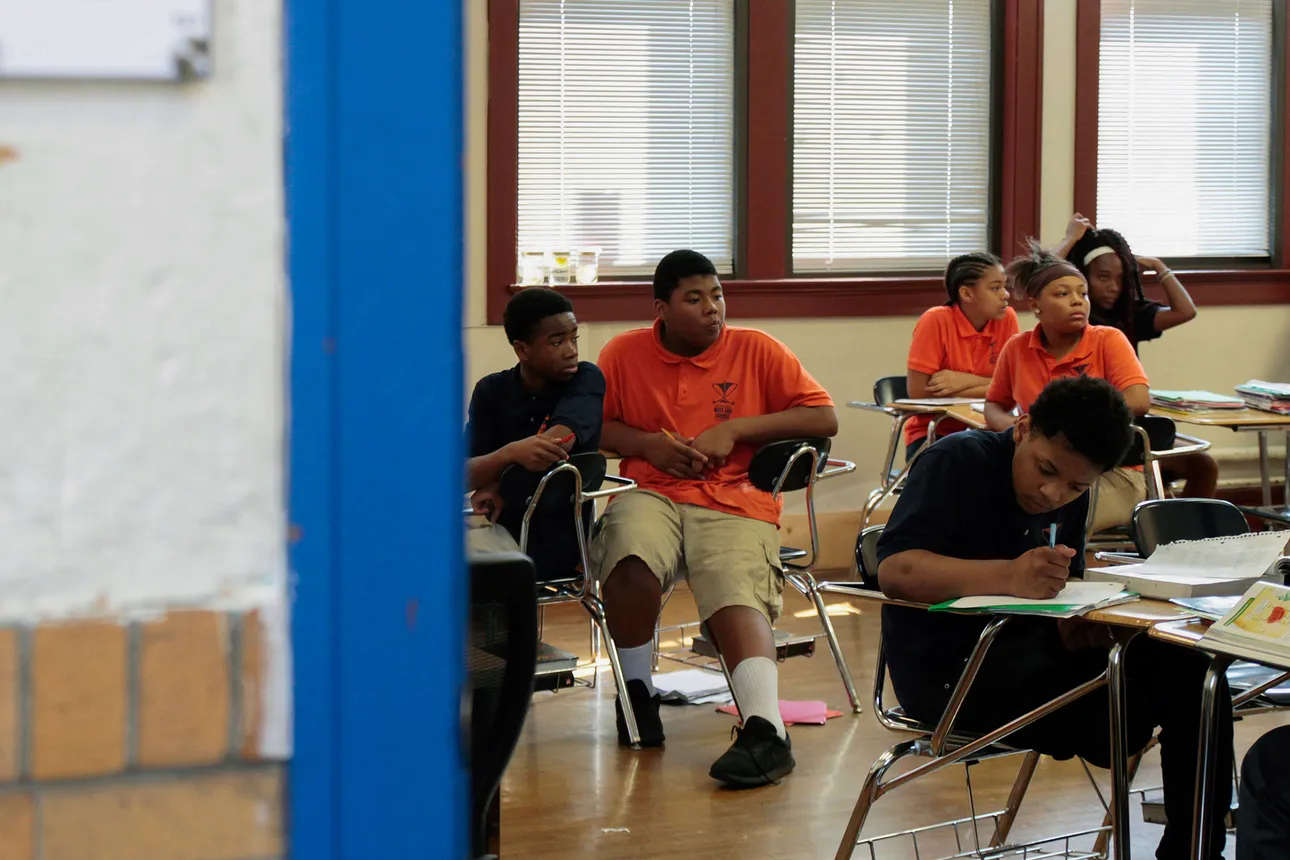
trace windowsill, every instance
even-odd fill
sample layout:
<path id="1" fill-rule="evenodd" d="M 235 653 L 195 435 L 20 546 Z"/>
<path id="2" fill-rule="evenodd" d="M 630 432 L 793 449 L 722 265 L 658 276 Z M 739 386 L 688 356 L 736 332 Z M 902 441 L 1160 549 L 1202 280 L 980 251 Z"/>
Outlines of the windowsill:
<path id="1" fill-rule="evenodd" d="M 731 319 L 858 318 L 892 316 L 916 316 L 946 299 L 941 276 L 912 275 L 908 276 L 863 276 L 840 278 L 806 277 L 759 281 L 723 280 Z M 1290 304 L 1290 269 L 1174 270 L 1199 306 L 1279 305 Z M 573 300 L 578 318 L 588 322 L 646 322 L 654 318 L 651 282 L 633 281 L 604 281 L 587 285 L 570 284 L 559 289 Z M 1153 280 L 1144 286 L 1153 291 L 1157 290 Z M 508 294 L 524 288 L 511 284 Z"/>

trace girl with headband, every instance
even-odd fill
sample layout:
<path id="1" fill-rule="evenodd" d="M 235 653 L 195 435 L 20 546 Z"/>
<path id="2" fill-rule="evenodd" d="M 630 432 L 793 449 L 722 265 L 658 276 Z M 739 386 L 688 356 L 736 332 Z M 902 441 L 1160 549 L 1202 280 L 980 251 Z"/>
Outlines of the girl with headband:
<path id="1" fill-rule="evenodd" d="M 1064 242 L 1056 249 L 1079 269 L 1089 284 L 1092 305 L 1090 319 L 1094 324 L 1113 326 L 1123 332 L 1137 352 L 1140 342 L 1157 339 L 1165 331 L 1194 319 L 1197 315 L 1196 306 L 1182 283 L 1159 259 L 1135 255 L 1121 234 L 1111 229 L 1095 229 L 1078 213 L 1071 219 Z M 1216 494 L 1219 472 L 1217 461 L 1205 451 L 1171 459 L 1161 473 L 1165 483 L 1183 480 L 1182 497 L 1211 498 Z M 1157 283 L 1163 287 L 1168 305 L 1146 299 L 1143 291 L 1142 272 L 1153 271 Z"/>
<path id="2" fill-rule="evenodd" d="M 1148 379 L 1127 337 L 1116 327 L 1090 325 L 1088 287 L 1083 275 L 1074 264 L 1048 253 L 1032 242 L 1030 252 L 1009 264 L 1007 271 L 1013 292 L 1026 296 L 1039 324 L 1031 331 L 1012 338 L 1001 352 L 986 397 L 984 415 L 991 430 L 1005 430 L 1015 424 L 1014 408 L 1024 414 L 1050 381 L 1066 377 L 1086 376 L 1104 378 L 1120 391 L 1134 416 L 1145 415 L 1149 409 Z M 1099 482 L 1097 505 L 1090 534 L 1129 522 L 1134 506 L 1145 499 L 1145 480 L 1140 470 L 1119 467 L 1105 474 Z"/>

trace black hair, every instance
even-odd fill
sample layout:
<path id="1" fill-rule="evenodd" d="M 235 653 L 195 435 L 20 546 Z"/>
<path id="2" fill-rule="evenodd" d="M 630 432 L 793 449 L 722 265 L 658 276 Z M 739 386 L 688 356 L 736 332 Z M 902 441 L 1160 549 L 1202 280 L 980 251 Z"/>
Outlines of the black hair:
<path id="1" fill-rule="evenodd" d="M 668 302 L 682 279 L 694 276 L 714 276 L 718 274 L 714 265 L 704 254 L 691 250 L 675 250 L 662 258 L 656 268 L 653 280 L 654 299 Z"/>
<path id="2" fill-rule="evenodd" d="M 555 315 L 573 312 L 573 306 L 569 299 L 560 293 L 550 289 L 539 287 L 527 287 L 516 293 L 508 302 L 503 314 L 503 327 L 509 343 L 513 343 L 517 341 L 530 342 L 545 318 Z"/>
<path id="3" fill-rule="evenodd" d="M 959 304 L 959 288 L 974 283 L 982 277 L 989 268 L 1002 265 L 1000 259 L 992 254 L 984 252 L 973 252 L 956 257 L 950 261 L 946 268 L 944 281 L 948 296 L 947 305 L 952 306 Z"/>
<path id="4" fill-rule="evenodd" d="M 1111 470 L 1121 462 L 1129 449 L 1133 438 L 1133 416 L 1122 395 L 1113 385 L 1101 378 L 1080 376 L 1057 379 L 1047 385 L 1029 409 L 1032 428 L 1048 438 L 1062 437 L 1073 450 L 1101 468 L 1103 472 Z"/>
<path id="5" fill-rule="evenodd" d="M 1027 239 L 1027 252 L 1011 261 L 1005 271 L 1014 294 L 1023 294 L 1031 298 L 1037 298 L 1043 288 L 1050 281 L 1039 276 L 1055 265 L 1065 266 L 1069 262 L 1042 248 L 1034 238 Z"/>
<path id="6" fill-rule="evenodd" d="M 1134 306 L 1145 299 L 1137 261 L 1124 237 L 1114 229 L 1089 229 L 1071 248 L 1066 257 L 1084 274 L 1086 281 L 1089 277 L 1089 264 L 1084 263 L 1084 257 L 1091 251 L 1103 246 L 1110 247 L 1120 259 L 1122 267 L 1122 289 L 1108 315 L 1115 325 L 1136 342 L 1136 338 L 1132 330 Z"/>

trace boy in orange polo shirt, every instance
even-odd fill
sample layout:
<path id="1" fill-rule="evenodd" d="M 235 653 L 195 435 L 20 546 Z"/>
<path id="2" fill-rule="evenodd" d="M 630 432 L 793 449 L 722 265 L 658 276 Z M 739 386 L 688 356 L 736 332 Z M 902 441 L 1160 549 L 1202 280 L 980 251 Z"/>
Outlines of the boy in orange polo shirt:
<path id="1" fill-rule="evenodd" d="M 622 333 L 604 346 L 598 362 L 607 380 L 601 445 L 622 455 L 621 474 L 638 482 L 639 491 L 616 497 L 596 527 L 590 552 L 643 746 L 661 746 L 664 736 L 651 677 L 653 637 L 664 590 L 685 570 L 700 614 L 725 659 L 744 722 L 732 747 L 711 766 L 710 776 L 736 788 L 765 785 L 789 774 L 795 765 L 778 706 L 776 654 L 771 624 L 780 610 L 783 574 L 778 557 L 780 501 L 751 485 L 747 467 L 759 446 L 797 437 L 832 437 L 839 427 L 831 398 L 784 345 L 760 331 L 726 326 L 722 288 L 713 264 L 699 252 L 674 250 L 659 263 L 654 276 L 655 326 Z M 619 703 L 617 725 L 620 744 L 629 743 Z"/>
<path id="2" fill-rule="evenodd" d="M 1004 346 L 986 396 L 984 416 L 990 429 L 1000 431 L 1015 424 L 1014 407 L 1024 414 L 1051 380 L 1079 375 L 1105 379 L 1120 391 L 1135 418 L 1146 414 L 1150 409 L 1148 379 L 1125 334 L 1113 327 L 1089 325 L 1088 285 L 1079 270 L 1067 261 L 1032 246 L 1031 253 L 1012 262 L 1007 269 L 1011 280 L 1029 297 L 1039 324 L 1030 332 L 1016 336 Z M 1145 483 L 1141 470 L 1117 467 L 1100 478 L 1091 535 L 1107 527 L 1129 523 L 1134 507 L 1146 498 Z"/>
<path id="3" fill-rule="evenodd" d="M 999 259 L 991 254 L 977 252 L 956 257 L 948 264 L 945 275 L 948 303 L 925 311 L 914 329 L 907 364 L 907 386 L 910 398 L 983 397 L 989 385 L 999 353 L 1005 343 L 1020 330 L 1016 313 L 1010 306 L 1005 273 Z M 906 460 L 912 459 L 925 442 L 933 416 L 916 415 L 905 424 Z M 943 418 L 938 427 L 938 434 L 942 435 L 966 429 L 961 423 Z"/>

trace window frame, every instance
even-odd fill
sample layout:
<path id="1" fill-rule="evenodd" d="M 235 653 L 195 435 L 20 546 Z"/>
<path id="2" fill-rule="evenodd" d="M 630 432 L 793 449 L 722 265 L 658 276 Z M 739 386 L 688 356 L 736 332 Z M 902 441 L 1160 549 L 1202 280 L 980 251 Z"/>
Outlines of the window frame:
<path id="1" fill-rule="evenodd" d="M 1287 163 L 1287 142 L 1290 138 L 1290 110 L 1286 110 L 1290 89 L 1290 69 L 1285 59 L 1290 29 L 1286 0 L 1272 0 L 1273 30 L 1272 132 L 1271 153 L 1272 196 L 1270 205 L 1271 255 L 1269 262 L 1242 262 L 1232 258 L 1166 258 L 1165 262 L 1176 272 L 1198 305 L 1290 304 L 1290 218 L 1286 218 L 1286 201 L 1290 201 L 1290 170 Z M 1099 83 L 1101 0 L 1079 0 L 1076 13 L 1075 128 L 1081 140 L 1074 153 L 1074 208 L 1095 223 L 1097 211 Z"/>
<path id="2" fill-rule="evenodd" d="M 742 318 L 820 318 L 916 315 L 944 300 L 942 276 L 939 272 L 839 276 L 793 275 L 791 257 L 792 187 L 792 74 L 795 9 L 792 0 L 736 0 L 735 57 L 735 277 L 722 279 L 733 315 Z M 1020 250 L 1025 237 L 1038 234 L 1039 218 L 1043 27 L 1042 4 L 1027 0 L 996 0 L 995 95 L 993 113 L 991 251 L 1008 256 Z M 489 0 L 488 167 L 486 299 L 487 323 L 500 324 L 504 306 L 515 290 L 518 195 L 518 53 L 520 0 Z M 594 322 L 646 321 L 653 318 L 651 284 L 642 280 L 607 280 L 597 284 L 560 287 L 576 304 L 580 320 Z"/>

